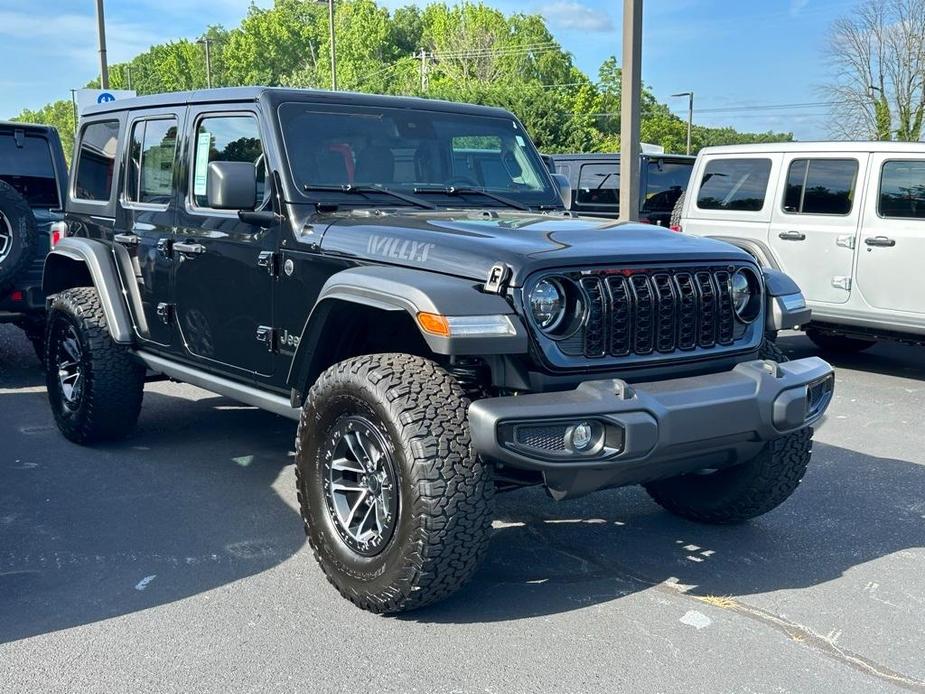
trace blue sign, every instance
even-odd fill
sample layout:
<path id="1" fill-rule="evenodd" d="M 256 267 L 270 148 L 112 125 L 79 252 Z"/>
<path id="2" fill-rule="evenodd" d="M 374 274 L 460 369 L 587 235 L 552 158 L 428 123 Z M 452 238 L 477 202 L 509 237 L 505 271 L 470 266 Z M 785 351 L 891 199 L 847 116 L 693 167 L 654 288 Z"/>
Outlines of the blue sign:
<path id="1" fill-rule="evenodd" d="M 116 99 L 114 95 L 108 92 L 102 92 L 97 98 L 97 103 L 99 104 L 111 102 L 115 101 Z"/>

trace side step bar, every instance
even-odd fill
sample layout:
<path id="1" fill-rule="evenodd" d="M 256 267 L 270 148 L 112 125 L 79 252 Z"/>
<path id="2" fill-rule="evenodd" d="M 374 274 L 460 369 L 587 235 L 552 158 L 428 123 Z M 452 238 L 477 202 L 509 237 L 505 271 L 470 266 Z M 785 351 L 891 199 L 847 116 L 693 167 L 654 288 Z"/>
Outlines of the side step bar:
<path id="1" fill-rule="evenodd" d="M 134 353 L 150 370 L 167 376 L 175 380 L 190 384 L 235 400 L 298 421 L 300 414 L 300 410 L 291 406 L 288 398 L 267 393 L 250 386 L 204 372 L 189 366 L 177 363 L 149 353 L 139 351 Z"/>

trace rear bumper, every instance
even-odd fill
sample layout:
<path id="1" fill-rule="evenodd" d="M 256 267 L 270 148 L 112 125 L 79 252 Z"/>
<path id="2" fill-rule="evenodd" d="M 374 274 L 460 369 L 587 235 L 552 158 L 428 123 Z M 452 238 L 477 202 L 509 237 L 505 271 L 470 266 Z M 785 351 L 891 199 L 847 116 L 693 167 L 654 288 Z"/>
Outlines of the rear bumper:
<path id="1" fill-rule="evenodd" d="M 731 371 L 703 376 L 631 385 L 619 379 L 588 381 L 570 391 L 484 399 L 471 404 L 469 416 L 473 445 L 481 456 L 498 464 L 541 472 L 551 493 L 558 498 L 575 496 L 605 487 L 641 483 L 710 467 L 723 467 L 750 459 L 769 441 L 819 422 L 828 406 L 835 385 L 833 368 L 817 356 L 788 362 L 751 361 L 737 365 Z M 593 433 L 592 442 L 583 452 L 575 447 L 574 428 L 584 422 Z"/>

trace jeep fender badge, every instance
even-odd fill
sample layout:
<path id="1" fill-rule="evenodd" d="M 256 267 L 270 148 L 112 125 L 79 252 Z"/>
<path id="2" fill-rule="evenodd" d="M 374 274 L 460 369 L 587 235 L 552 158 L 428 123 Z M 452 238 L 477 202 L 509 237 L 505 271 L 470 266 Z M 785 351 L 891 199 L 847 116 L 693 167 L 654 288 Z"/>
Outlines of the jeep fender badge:
<path id="1" fill-rule="evenodd" d="M 507 265 L 503 263 L 495 263 L 488 272 L 488 277 L 483 288 L 485 292 L 498 294 L 502 293 L 511 275 L 511 268 Z"/>

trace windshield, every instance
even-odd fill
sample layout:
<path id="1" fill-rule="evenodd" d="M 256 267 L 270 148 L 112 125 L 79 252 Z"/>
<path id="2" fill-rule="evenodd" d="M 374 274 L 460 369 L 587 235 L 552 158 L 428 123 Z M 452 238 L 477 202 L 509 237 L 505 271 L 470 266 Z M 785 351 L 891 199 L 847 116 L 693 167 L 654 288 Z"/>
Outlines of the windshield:
<path id="1" fill-rule="evenodd" d="M 519 124 L 513 119 L 400 108 L 318 105 L 293 102 L 280 105 L 279 111 L 281 127 L 292 176 L 296 185 L 314 199 L 330 200 L 333 194 L 341 205 L 346 197 L 338 190 L 323 192 L 324 187 L 353 186 L 381 186 L 394 191 L 427 196 L 428 203 L 447 206 L 506 206 L 503 199 L 532 207 L 560 207 L 561 203 L 538 154 Z M 407 204 L 392 198 L 377 199 L 373 196 L 350 196 L 349 204 Z M 464 194 L 444 195 L 450 188 L 458 189 Z M 495 197 L 477 194 L 479 190 L 495 193 Z"/>

